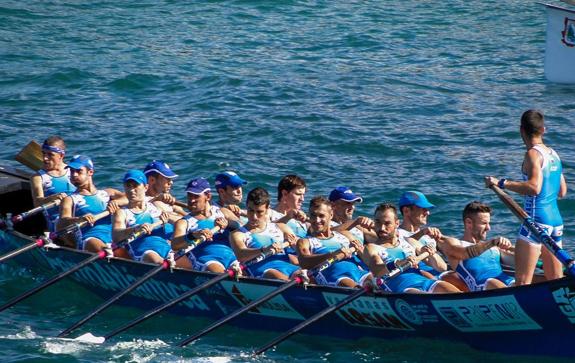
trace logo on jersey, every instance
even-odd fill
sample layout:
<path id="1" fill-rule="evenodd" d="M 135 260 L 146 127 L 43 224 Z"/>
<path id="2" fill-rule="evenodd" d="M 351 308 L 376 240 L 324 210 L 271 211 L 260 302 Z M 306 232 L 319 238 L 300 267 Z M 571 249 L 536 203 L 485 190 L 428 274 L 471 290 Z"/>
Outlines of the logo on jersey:
<path id="1" fill-rule="evenodd" d="M 570 47 L 574 47 L 575 45 L 575 19 L 570 19 L 566 17 L 564 20 L 564 28 L 562 32 L 561 31 L 562 37 L 562 42 L 568 46 Z"/>

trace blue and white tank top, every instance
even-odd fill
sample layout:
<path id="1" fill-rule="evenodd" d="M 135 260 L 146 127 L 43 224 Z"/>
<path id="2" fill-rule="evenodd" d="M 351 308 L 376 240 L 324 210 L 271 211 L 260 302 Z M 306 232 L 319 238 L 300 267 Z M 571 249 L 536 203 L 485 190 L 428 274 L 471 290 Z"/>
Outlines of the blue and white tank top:
<path id="1" fill-rule="evenodd" d="M 81 217 L 88 214 L 96 215 L 106 210 L 108 202 L 110 201 L 110 195 L 104 190 L 97 190 L 95 194 L 89 195 L 83 195 L 76 193 L 71 194 L 70 196 L 73 202 L 73 217 Z M 111 216 L 108 216 L 97 221 L 96 221 L 95 225 L 103 225 L 107 224 L 111 225 Z"/>
<path id="2" fill-rule="evenodd" d="M 225 216 L 219 207 L 212 205 L 210 207 L 210 217 L 203 219 L 197 219 L 189 214 L 183 217 L 187 224 L 186 230 L 186 234 L 205 229 L 213 229 L 215 226 L 215 220 L 218 218 L 225 218 Z M 229 240 L 228 242 L 229 233 L 226 228 L 226 230 L 214 233 L 213 240 L 207 243 L 215 243 L 224 244 L 229 246 Z"/>
<path id="3" fill-rule="evenodd" d="M 534 196 L 525 196 L 524 209 L 536 222 L 552 226 L 559 226 L 564 224 L 557 205 L 557 201 L 561 183 L 562 167 L 561 161 L 557 153 L 551 148 L 546 149 L 541 146 L 537 145 L 532 147 L 541 154 L 543 161 L 541 168 L 542 178 L 542 187 L 540 193 Z M 525 182 L 529 177 L 525 174 L 521 174 Z"/>
<path id="4" fill-rule="evenodd" d="M 66 167 L 65 172 L 62 176 L 53 176 L 43 169 L 38 171 L 38 174 L 41 178 L 42 187 L 44 192 L 44 196 L 48 196 L 60 193 L 65 193 L 70 194 L 76 190 L 76 187 L 71 183 L 70 178 L 70 171 Z"/>
<path id="5" fill-rule="evenodd" d="M 284 239 L 284 235 L 283 233 L 276 223 L 268 222 L 265 229 L 263 231 L 255 233 L 246 230 L 246 238 L 245 243 L 247 248 L 264 248 L 270 246 L 275 243 L 283 243 Z"/>
<path id="6" fill-rule="evenodd" d="M 496 247 L 492 247 L 478 256 L 464 260 L 461 260 L 456 268 L 456 272 L 463 278 L 470 287 L 476 285 L 478 281 L 483 281 L 490 277 L 497 276 L 503 272 L 501 265 L 501 255 L 500 250 Z M 462 247 L 467 247 L 474 244 L 468 241 L 460 240 Z"/>
<path id="7" fill-rule="evenodd" d="M 123 208 L 119 211 L 124 215 L 126 228 L 128 228 L 147 223 L 152 224 L 160 220 L 161 210 L 151 203 L 146 203 L 145 210 L 137 213 L 132 210 L 128 208 Z M 166 238 L 163 228 L 156 228 L 151 235 L 155 235 L 164 238 Z"/>
<path id="8" fill-rule="evenodd" d="M 310 245 L 310 249 L 313 254 L 318 254 L 331 253 L 336 251 L 344 247 L 350 247 L 349 239 L 339 232 L 333 231 L 333 235 L 330 237 L 325 239 L 314 237 L 307 237 Z"/>

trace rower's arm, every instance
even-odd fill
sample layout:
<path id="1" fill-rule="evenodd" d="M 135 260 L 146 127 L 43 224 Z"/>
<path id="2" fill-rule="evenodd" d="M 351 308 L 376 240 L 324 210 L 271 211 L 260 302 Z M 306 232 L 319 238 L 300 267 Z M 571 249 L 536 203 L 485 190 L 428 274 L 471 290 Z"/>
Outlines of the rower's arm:
<path id="1" fill-rule="evenodd" d="M 386 265 L 380 256 L 374 244 L 367 244 L 365 247 L 365 251 L 364 253 L 367 260 L 368 267 L 375 277 L 380 277 L 389 273 L 389 271 L 386 266 Z"/>
<path id="2" fill-rule="evenodd" d="M 443 236 L 441 240 L 441 250 L 450 258 L 458 260 L 464 260 L 476 257 L 488 250 L 492 247 L 497 245 L 497 239 L 493 239 L 489 241 L 479 242 L 467 247 L 463 247 L 458 240 L 452 237 Z"/>
<path id="3" fill-rule="evenodd" d="M 116 189 L 112 188 L 106 188 L 105 190 L 108 194 L 110 197 L 111 201 L 114 201 L 118 207 L 122 207 L 127 206 L 129 202 L 125 194 L 122 192 Z"/>
<path id="4" fill-rule="evenodd" d="M 435 253 L 423 260 L 423 261 L 434 269 L 439 272 L 443 272 L 447 270 L 447 264 L 439 254 Z M 421 253 L 421 249 L 425 246 L 420 242 L 410 237 L 405 239 L 414 247 L 416 251 L 416 255 L 419 255 Z"/>
<path id="5" fill-rule="evenodd" d="M 82 217 L 73 217 L 73 200 L 69 195 L 68 197 L 64 198 L 60 206 L 59 213 L 60 215 L 57 224 L 57 231 L 64 228 L 71 224 L 80 222 L 85 219 Z"/>
<path id="6" fill-rule="evenodd" d="M 117 243 L 128 238 L 132 233 L 136 231 L 137 226 L 131 227 L 126 227 L 125 214 L 121 211 L 123 210 L 119 210 L 114 213 L 112 223 L 113 228 L 112 229 L 112 234 L 113 242 Z"/>
<path id="7" fill-rule="evenodd" d="M 309 269 L 314 267 L 333 257 L 338 258 L 342 258 L 346 256 L 342 252 L 336 251 L 330 253 L 318 254 L 312 254 L 310 247 L 309 240 L 307 239 L 299 239 L 296 246 L 296 249 L 300 266 L 305 269 Z"/>
<path id="8" fill-rule="evenodd" d="M 238 230 L 235 230 L 230 235 L 230 244 L 239 262 L 243 263 L 256 257 L 263 252 L 263 248 L 250 248 L 245 245 L 246 234 Z"/>
<path id="9" fill-rule="evenodd" d="M 541 165 L 542 161 L 540 153 L 534 149 L 530 149 L 525 156 L 523 166 L 523 171 L 529 178 L 525 181 L 520 181 L 506 180 L 503 184 L 503 188 L 523 195 L 535 196 L 541 192 L 542 184 L 542 172 Z"/>
<path id="10" fill-rule="evenodd" d="M 558 195 L 559 198 L 563 198 L 566 196 L 567 192 L 567 185 L 566 180 L 563 174 L 561 174 L 560 189 Z"/>
<path id="11" fill-rule="evenodd" d="M 44 196 L 44 191 L 42 185 L 42 180 L 40 175 L 36 174 L 31 177 L 30 181 L 31 187 L 31 191 L 33 202 L 35 207 L 57 200 L 62 200 L 67 196 L 66 193 L 59 193 L 48 196 Z"/>
<path id="12" fill-rule="evenodd" d="M 186 235 L 187 231 L 187 221 L 184 219 L 180 219 L 175 223 L 174 230 L 172 238 L 172 250 L 176 251 L 187 247 Z"/>
<path id="13" fill-rule="evenodd" d="M 220 209 L 224 215 L 228 223 L 228 229 L 229 227 L 231 231 L 236 230 L 241 227 L 241 224 L 239 218 L 230 210 L 228 208 L 222 207 Z"/>

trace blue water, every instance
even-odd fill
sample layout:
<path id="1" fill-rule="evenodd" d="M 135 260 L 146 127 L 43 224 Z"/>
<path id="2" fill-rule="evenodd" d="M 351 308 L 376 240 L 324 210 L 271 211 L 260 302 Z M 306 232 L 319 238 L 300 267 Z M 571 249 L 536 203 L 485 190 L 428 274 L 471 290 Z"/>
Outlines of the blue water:
<path id="1" fill-rule="evenodd" d="M 516 235 L 517 221 L 483 184 L 484 174 L 517 179 L 524 150 L 518 131 L 519 116 L 528 108 L 543 109 L 547 120 L 546 141 L 561 154 L 568 182 L 575 181 L 573 137 L 575 122 L 575 87 L 548 83 L 543 74 L 546 11 L 534 1 L 502 0 L 468 1 L 217 1 L 2 1 L 0 5 L 0 158 L 15 166 L 13 155 L 32 139 L 40 141 L 53 133 L 65 137 L 70 153 L 91 155 L 96 165 L 96 183 L 101 187 L 120 187 L 124 170 L 143 166 L 152 159 L 165 159 L 180 176 L 175 185 L 175 194 L 182 199 L 184 185 L 192 176 L 212 177 L 219 171 L 233 168 L 249 181 L 247 188 L 264 185 L 274 194 L 278 179 L 289 172 L 302 175 L 308 184 L 308 197 L 327 193 L 336 185 L 348 185 L 365 197 L 357 212 L 369 216 L 380 201 L 396 201 L 403 190 L 420 189 L 437 205 L 429 221 L 448 235 L 461 233 L 460 211 L 467 202 L 477 198 L 495 205 L 491 234 Z M 0 316 L 0 346 L 4 360 L 103 361 L 293 361 L 385 361 L 389 362 L 500 361 L 513 360 L 499 355 L 485 355 L 454 343 L 429 341 L 375 342 L 317 342 L 301 337 L 260 359 L 249 358 L 248 350 L 268 335 L 249 331 L 222 331 L 183 351 L 168 345 L 181 330 L 164 329 L 160 321 L 152 336 L 145 330 L 116 344 L 93 348 L 50 338 L 92 306 L 93 295 L 64 284 Z M 33 285 L 33 276 L 15 267 L 1 267 L 2 301 Z M 566 223 L 565 247 L 575 250 L 575 199 L 572 193 L 559 203 Z M 121 309 L 111 318 L 121 322 L 128 310 Z"/>

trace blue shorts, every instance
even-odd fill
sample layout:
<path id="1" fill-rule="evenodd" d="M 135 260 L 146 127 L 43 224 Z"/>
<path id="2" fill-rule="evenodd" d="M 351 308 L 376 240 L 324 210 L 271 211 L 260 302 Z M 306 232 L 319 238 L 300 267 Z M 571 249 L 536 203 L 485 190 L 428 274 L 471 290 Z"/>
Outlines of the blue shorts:
<path id="1" fill-rule="evenodd" d="M 474 290 L 470 287 L 471 292 L 472 291 L 481 291 L 485 290 L 486 284 L 489 280 L 494 279 L 498 280 L 502 282 L 508 287 L 515 283 L 515 279 L 512 277 L 503 272 L 499 274 L 494 276 L 486 276 L 478 280 L 477 281 L 477 285 Z"/>
<path id="2" fill-rule="evenodd" d="M 269 270 L 273 269 L 278 271 L 289 277 L 296 271 L 300 268 L 299 267 L 289 262 L 289 257 L 286 255 L 275 255 L 269 257 L 265 260 L 247 267 L 247 270 L 251 276 L 256 277 L 261 277 Z"/>
<path id="3" fill-rule="evenodd" d="M 146 253 L 152 251 L 158 254 L 161 258 L 166 258 L 171 249 L 170 245 L 168 243 L 165 239 L 158 236 L 148 236 L 138 239 L 127 245 L 127 249 L 131 257 L 136 261 L 142 261 L 142 260 Z"/>
<path id="4" fill-rule="evenodd" d="M 432 291 L 435 286 L 438 282 L 437 280 L 432 280 L 425 277 L 415 270 L 411 269 L 394 277 L 388 279 L 383 283 L 383 287 L 388 291 L 402 293 L 406 290 L 410 288 L 414 288 L 420 290 L 424 292 L 428 292 Z"/>
<path id="5" fill-rule="evenodd" d="M 108 245 L 112 243 L 112 226 L 107 224 L 101 225 L 96 225 L 86 230 L 81 232 L 81 238 L 76 239 L 79 241 L 77 245 L 77 249 L 83 250 L 85 246 L 86 241 L 92 238 L 96 238 Z"/>
<path id="6" fill-rule="evenodd" d="M 556 242 L 558 246 L 562 246 L 563 225 L 557 226 L 552 226 L 535 222 L 537 225 L 547 232 L 548 235 Z M 527 242 L 531 244 L 540 245 L 542 244 L 538 239 L 529 229 L 525 224 L 522 224 L 519 230 L 518 238 Z"/>
<path id="7" fill-rule="evenodd" d="M 230 265 L 236 261 L 236 257 L 232 249 L 225 245 L 217 243 L 208 243 L 210 244 L 197 246 L 188 256 L 192 265 L 195 270 L 202 271 L 206 270 L 209 265 L 216 263 L 222 265 L 224 269 L 228 269 Z"/>
<path id="8" fill-rule="evenodd" d="M 318 273 L 315 277 L 318 284 L 323 285 L 337 286 L 340 281 L 345 278 L 349 278 L 359 285 L 362 285 L 365 279 L 370 275 L 369 271 L 363 270 L 355 263 L 349 259 L 336 262 L 326 269 Z"/>

